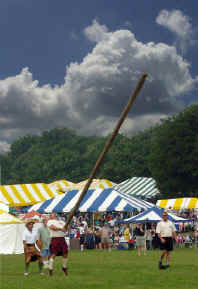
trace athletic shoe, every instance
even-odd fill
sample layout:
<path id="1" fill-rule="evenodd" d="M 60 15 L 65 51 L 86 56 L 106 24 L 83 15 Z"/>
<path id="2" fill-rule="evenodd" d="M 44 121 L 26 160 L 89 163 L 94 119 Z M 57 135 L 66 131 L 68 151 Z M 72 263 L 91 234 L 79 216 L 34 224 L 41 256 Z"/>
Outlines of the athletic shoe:
<path id="1" fill-rule="evenodd" d="M 24 276 L 28 276 L 30 274 L 28 272 L 24 272 Z"/>
<path id="2" fill-rule="evenodd" d="M 62 267 L 62 271 L 63 271 L 65 275 L 68 275 L 68 271 L 67 268 Z"/>
<path id="3" fill-rule="evenodd" d="M 44 272 L 40 272 L 40 275 L 45 275 Z"/>
<path id="4" fill-rule="evenodd" d="M 158 264 L 159 268 L 160 269 L 166 269 L 166 266 L 162 265 L 162 261 L 159 261 L 159 266 Z"/>
<path id="5" fill-rule="evenodd" d="M 164 267 L 169 268 L 171 266 L 168 264 Z"/>
<path id="6" fill-rule="evenodd" d="M 53 274 L 53 270 L 49 269 L 49 275 L 52 276 Z"/>
<path id="7" fill-rule="evenodd" d="M 159 261 L 159 262 L 158 266 L 160 270 L 162 267 L 162 261 Z"/>

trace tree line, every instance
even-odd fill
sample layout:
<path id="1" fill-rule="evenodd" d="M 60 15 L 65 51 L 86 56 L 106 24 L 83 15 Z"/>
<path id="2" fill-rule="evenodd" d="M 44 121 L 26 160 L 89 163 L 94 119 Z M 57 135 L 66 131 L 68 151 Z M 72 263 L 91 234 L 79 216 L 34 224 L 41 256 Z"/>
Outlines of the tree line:
<path id="1" fill-rule="evenodd" d="M 117 183 L 133 177 L 151 177 L 156 180 L 157 186 L 161 193 L 161 197 L 179 197 L 198 196 L 198 188 L 197 184 L 198 176 L 198 105 L 191 105 L 178 114 L 162 121 L 157 125 L 129 137 L 119 134 L 114 141 L 97 175 L 97 178 L 105 178 Z M 42 132 L 41 135 L 27 135 L 17 139 L 13 142 L 9 153 L 0 155 L 0 160 L 2 171 L 1 179 L 3 184 L 17 184 L 42 182 L 49 183 L 56 180 L 65 179 L 76 183 L 88 178 L 91 171 L 104 147 L 108 137 L 90 136 L 79 136 L 73 130 L 66 128 L 55 128 L 51 130 Z"/>

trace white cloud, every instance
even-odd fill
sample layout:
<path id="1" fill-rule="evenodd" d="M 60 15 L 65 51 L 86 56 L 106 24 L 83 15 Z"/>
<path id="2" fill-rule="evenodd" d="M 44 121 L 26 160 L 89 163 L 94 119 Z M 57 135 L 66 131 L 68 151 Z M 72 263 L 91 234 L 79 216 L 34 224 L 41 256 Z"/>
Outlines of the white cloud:
<path id="1" fill-rule="evenodd" d="M 108 28 L 104 25 L 100 25 L 95 19 L 92 24 L 84 29 L 84 33 L 86 36 L 90 41 L 99 42 L 105 39 L 108 34 Z"/>
<path id="2" fill-rule="evenodd" d="M 157 122 L 161 118 L 180 111 L 183 107 L 182 98 L 184 94 L 192 92 L 198 79 L 193 79 L 190 73 L 190 64 L 178 54 L 175 48 L 164 43 L 144 43 L 137 41 L 134 34 L 128 30 L 119 30 L 109 33 L 107 28 L 94 21 L 92 25 L 85 29 L 88 39 L 96 41 L 96 45 L 90 53 L 85 57 L 81 63 L 72 63 L 66 68 L 65 83 L 61 86 L 52 87 L 49 85 L 39 86 L 38 81 L 33 80 L 31 72 L 25 67 L 19 75 L 0 80 L 0 141 L 11 142 L 17 137 L 26 134 L 37 133 L 45 129 L 50 129 L 54 127 L 66 127 L 75 129 L 81 135 L 105 135 L 111 132 L 123 109 L 142 72 L 147 72 L 149 76 L 141 92 L 138 96 L 133 108 L 122 128 L 122 132 L 131 134 L 139 129 L 143 129 Z"/>
<path id="3" fill-rule="evenodd" d="M 1 154 L 8 153 L 10 150 L 10 144 L 9 144 L 5 141 L 0 141 L 0 152 Z"/>
<path id="4" fill-rule="evenodd" d="M 190 18 L 186 15 L 184 15 L 182 11 L 178 10 L 166 11 L 168 10 L 162 10 L 159 14 L 156 19 L 156 21 L 158 24 L 163 26 L 168 29 L 172 32 L 177 35 L 177 41 L 183 53 L 186 49 L 191 43 L 192 45 L 192 26 L 190 22 Z"/>

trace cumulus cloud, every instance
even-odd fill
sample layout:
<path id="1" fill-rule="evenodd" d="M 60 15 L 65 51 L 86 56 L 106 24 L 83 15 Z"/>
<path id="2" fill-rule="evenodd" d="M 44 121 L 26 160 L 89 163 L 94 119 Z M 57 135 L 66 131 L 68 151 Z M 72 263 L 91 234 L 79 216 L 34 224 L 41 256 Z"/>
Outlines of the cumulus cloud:
<path id="1" fill-rule="evenodd" d="M 92 24 L 84 29 L 84 33 L 87 38 L 91 41 L 95 42 L 99 42 L 103 40 L 105 40 L 106 36 L 108 37 L 108 28 L 104 25 L 100 25 L 95 19 Z"/>
<path id="2" fill-rule="evenodd" d="M 0 141 L 0 152 L 1 154 L 8 153 L 10 150 L 10 144 L 9 144 L 5 141 Z"/>
<path id="3" fill-rule="evenodd" d="M 162 10 L 159 14 L 156 19 L 156 21 L 158 24 L 163 26 L 172 32 L 177 36 L 177 42 L 181 48 L 182 52 L 185 52 L 190 43 L 191 45 L 192 43 L 192 26 L 190 22 L 190 18 L 186 15 L 184 15 L 182 11 L 178 10 L 166 11 L 168 10 Z"/>
<path id="4" fill-rule="evenodd" d="M 105 25 L 101 25 L 95 20 L 91 26 L 87 27 L 84 31 L 87 38 L 96 43 L 92 51 L 79 63 L 72 63 L 66 68 L 65 81 L 63 85 L 53 87 L 49 85 L 39 86 L 39 82 L 34 79 L 28 68 L 24 68 L 19 75 L 0 80 L 0 140 L 9 143 L 19 136 L 32 133 L 38 133 L 43 130 L 55 127 L 66 127 L 75 129 L 78 134 L 87 135 L 105 135 L 111 132 L 139 78 L 143 72 L 147 72 L 149 76 L 141 92 L 138 96 L 134 106 L 122 128 L 122 133 L 131 134 L 138 130 L 143 129 L 157 122 L 162 118 L 180 111 L 185 106 L 182 102 L 183 96 L 193 90 L 197 82 L 197 78 L 193 79 L 190 73 L 190 65 L 182 56 L 178 54 L 175 48 L 164 43 L 143 43 L 137 40 L 132 32 L 128 30 L 118 30 L 111 33 Z"/>

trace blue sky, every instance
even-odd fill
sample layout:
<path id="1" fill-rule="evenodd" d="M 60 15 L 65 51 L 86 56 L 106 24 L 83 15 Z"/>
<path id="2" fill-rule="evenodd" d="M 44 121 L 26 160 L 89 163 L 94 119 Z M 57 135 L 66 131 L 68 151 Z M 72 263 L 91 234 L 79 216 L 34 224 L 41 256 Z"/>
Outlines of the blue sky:
<path id="1" fill-rule="evenodd" d="M 1 58 L 0 67 L 0 152 L 7 152 L 13 140 L 28 133 L 37 133 L 55 127 L 69 127 L 75 129 L 77 133 L 88 135 L 105 135 L 111 131 L 140 75 L 143 70 L 149 73 L 149 79 L 134 109 L 134 113 L 130 114 L 122 129 L 123 133 L 130 134 L 148 127 L 158 122 L 162 118 L 179 112 L 187 105 L 196 101 L 198 69 L 197 49 L 198 21 L 197 15 L 198 7 L 197 1 L 121 0 L 95 1 L 87 0 L 83 1 L 49 0 L 0 0 L 0 33 L 1 37 L 0 52 Z"/>

